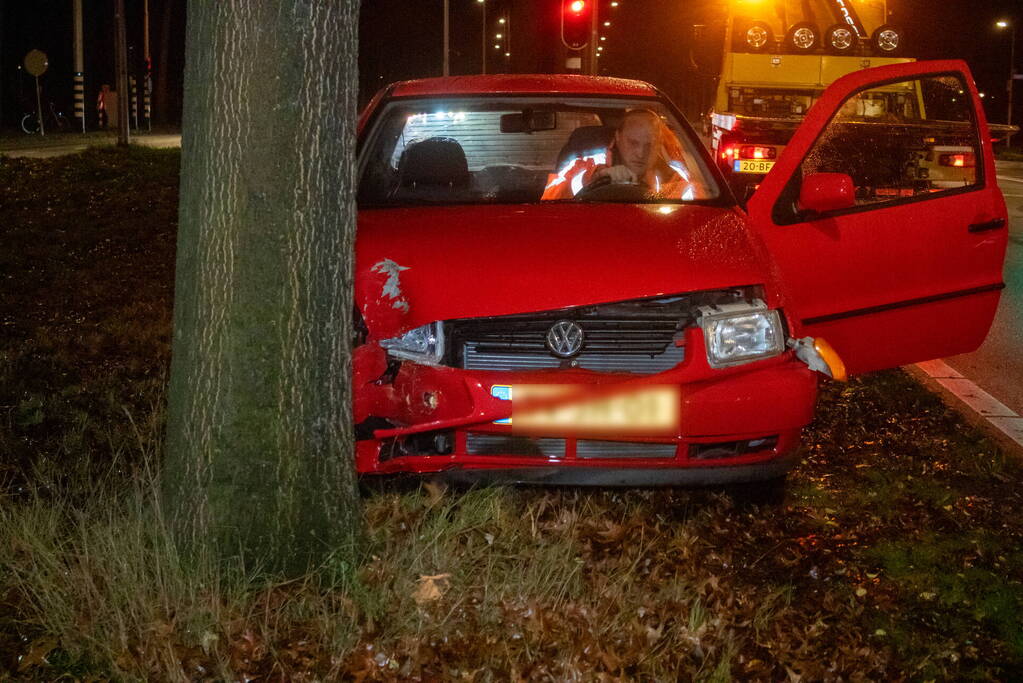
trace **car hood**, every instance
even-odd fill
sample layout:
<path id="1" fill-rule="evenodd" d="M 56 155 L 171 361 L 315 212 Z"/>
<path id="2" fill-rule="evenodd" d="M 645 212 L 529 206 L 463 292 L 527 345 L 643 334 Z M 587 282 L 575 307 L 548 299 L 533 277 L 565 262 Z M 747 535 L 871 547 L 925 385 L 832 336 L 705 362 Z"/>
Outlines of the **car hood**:
<path id="1" fill-rule="evenodd" d="M 744 216 L 736 210 L 694 205 L 558 204 L 370 209 L 360 211 L 356 247 L 355 300 L 373 338 L 391 337 L 405 330 L 438 320 L 506 315 L 760 283 L 765 281 L 766 265 L 761 248 L 751 236 Z"/>

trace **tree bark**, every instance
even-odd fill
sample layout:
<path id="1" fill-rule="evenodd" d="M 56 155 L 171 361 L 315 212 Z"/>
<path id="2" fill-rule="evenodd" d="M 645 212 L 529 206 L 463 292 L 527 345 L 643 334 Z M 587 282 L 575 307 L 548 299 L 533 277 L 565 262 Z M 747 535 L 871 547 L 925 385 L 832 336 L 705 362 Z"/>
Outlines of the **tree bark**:
<path id="1" fill-rule="evenodd" d="M 169 392 L 164 501 L 179 542 L 187 549 L 207 549 L 222 560 L 240 557 L 246 567 L 296 574 L 330 559 L 351 567 L 358 544 L 361 515 L 355 479 L 349 372 L 351 350 L 355 172 L 354 165 L 358 0 L 222 0 L 188 4 L 181 184 L 172 364 Z"/>

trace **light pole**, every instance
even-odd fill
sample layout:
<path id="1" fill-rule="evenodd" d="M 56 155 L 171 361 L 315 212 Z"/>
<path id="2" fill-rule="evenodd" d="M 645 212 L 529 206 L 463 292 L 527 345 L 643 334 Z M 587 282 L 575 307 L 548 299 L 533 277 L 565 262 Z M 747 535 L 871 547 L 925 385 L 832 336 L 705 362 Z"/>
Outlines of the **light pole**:
<path id="1" fill-rule="evenodd" d="M 1011 29 L 1010 46 L 1010 61 L 1009 78 L 1007 88 L 1008 99 L 1007 118 L 1007 124 L 1012 126 L 1013 112 L 1013 92 L 1014 80 L 1016 75 L 1015 64 L 1015 55 L 1016 25 L 1015 20 L 1012 21 L 1002 20 L 995 23 L 999 29 Z M 1010 150 L 1012 133 L 1010 131 L 1006 136 L 1006 148 Z"/>
<path id="2" fill-rule="evenodd" d="M 482 9 L 482 74 L 486 74 L 487 54 L 487 46 L 488 42 L 487 37 L 486 8 L 486 0 L 476 0 L 481 5 Z"/>
<path id="3" fill-rule="evenodd" d="M 444 14 L 443 21 L 443 76 L 446 77 L 450 75 L 449 58 L 450 20 L 449 17 L 449 0 L 444 0 L 443 5 Z"/>

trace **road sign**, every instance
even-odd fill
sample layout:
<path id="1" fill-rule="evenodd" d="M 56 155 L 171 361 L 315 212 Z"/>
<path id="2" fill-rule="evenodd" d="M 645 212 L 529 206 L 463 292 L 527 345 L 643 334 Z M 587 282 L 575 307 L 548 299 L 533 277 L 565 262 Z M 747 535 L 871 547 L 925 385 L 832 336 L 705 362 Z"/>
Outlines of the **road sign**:
<path id="1" fill-rule="evenodd" d="M 23 61 L 26 71 L 33 76 L 40 76 L 45 73 L 48 67 L 48 59 L 45 53 L 37 49 L 34 49 L 26 54 Z"/>

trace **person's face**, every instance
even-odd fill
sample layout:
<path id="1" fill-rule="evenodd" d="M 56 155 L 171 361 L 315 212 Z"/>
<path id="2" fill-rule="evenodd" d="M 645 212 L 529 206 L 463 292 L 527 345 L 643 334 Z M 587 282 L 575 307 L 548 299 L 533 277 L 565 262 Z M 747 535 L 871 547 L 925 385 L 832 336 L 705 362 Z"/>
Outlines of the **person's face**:
<path id="1" fill-rule="evenodd" d="M 655 122 L 648 116 L 634 116 L 627 119 L 622 129 L 615 134 L 616 146 L 623 164 L 635 173 L 638 178 L 642 178 L 653 166 L 655 159 L 655 147 L 656 133 Z"/>

